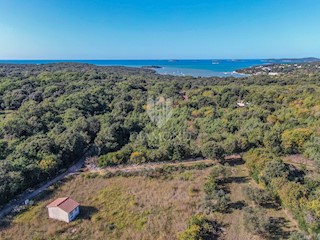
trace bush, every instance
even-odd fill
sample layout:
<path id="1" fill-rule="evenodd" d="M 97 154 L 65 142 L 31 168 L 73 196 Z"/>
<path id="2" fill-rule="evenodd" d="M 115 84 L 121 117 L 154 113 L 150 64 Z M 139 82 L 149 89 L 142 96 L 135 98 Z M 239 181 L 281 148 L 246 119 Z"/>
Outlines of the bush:
<path id="1" fill-rule="evenodd" d="M 320 137 L 316 137 L 315 136 L 311 137 L 310 141 L 306 142 L 306 143 L 304 146 L 304 154 L 306 157 L 311 159 L 314 160 L 318 167 L 320 166 Z"/>
<path id="2" fill-rule="evenodd" d="M 254 202 L 259 205 L 264 205 L 272 201 L 273 199 L 272 193 L 269 191 L 257 188 L 251 187 L 245 187 L 243 191 L 247 199 Z"/>
<path id="3" fill-rule="evenodd" d="M 221 180 L 230 175 L 229 167 L 221 165 L 217 165 L 213 167 L 211 172 L 207 180 L 204 185 L 203 189 L 206 194 L 206 196 L 204 200 L 203 205 L 204 208 L 207 213 L 215 212 L 216 211 L 223 212 L 227 210 L 230 199 L 228 195 L 222 189 L 218 190 L 218 180 Z"/>
<path id="4" fill-rule="evenodd" d="M 276 159 L 269 162 L 267 162 L 260 178 L 261 182 L 262 182 L 266 185 L 269 185 L 274 178 L 281 177 L 287 178 L 289 174 L 289 170 L 287 166 L 284 164 L 282 160 L 281 160 Z"/>
<path id="5" fill-rule="evenodd" d="M 222 159 L 224 155 L 224 151 L 222 147 L 216 142 L 212 141 L 210 141 L 203 145 L 202 149 L 201 150 L 203 156 L 209 159 L 215 159 L 220 160 Z"/>
<path id="6" fill-rule="evenodd" d="M 136 151 L 134 152 L 132 152 L 130 158 L 130 163 L 135 163 L 139 164 L 144 163 L 146 162 L 146 158 L 144 153 Z"/>
<path id="7" fill-rule="evenodd" d="M 213 177 L 220 180 L 230 177 L 231 173 L 231 170 L 228 164 L 224 165 L 219 164 L 215 166 L 212 169 L 211 173 L 212 177 Z"/>
<path id="8" fill-rule="evenodd" d="M 271 219 L 265 215 L 267 213 L 260 208 L 253 208 L 249 207 L 245 209 L 244 218 L 245 228 L 250 232 L 254 234 L 265 235 L 267 234 L 271 226 Z"/>
<path id="9" fill-rule="evenodd" d="M 227 166 L 220 165 L 220 164 L 213 167 L 208 179 L 204 185 L 204 190 L 207 195 L 211 195 L 216 189 L 218 180 L 222 180 L 230 176 L 231 172 L 230 173 L 230 168 Z"/>
<path id="10" fill-rule="evenodd" d="M 253 179 L 258 182 L 260 181 L 259 176 L 265 167 L 267 162 L 270 162 L 275 156 L 265 149 L 261 148 L 257 148 L 259 149 L 254 149 L 250 150 L 244 154 L 243 158 L 249 170 L 249 172 Z"/>
<path id="11" fill-rule="evenodd" d="M 208 214 L 212 212 L 216 212 L 216 211 L 220 212 L 224 212 L 228 209 L 229 201 L 230 203 L 230 198 L 228 194 L 227 194 L 222 190 L 217 190 L 215 191 L 209 195 L 206 196 L 204 200 L 203 206 L 205 210 Z"/>
<path id="12" fill-rule="evenodd" d="M 217 184 L 216 179 L 214 176 L 210 175 L 208 179 L 205 183 L 203 188 L 205 193 L 208 195 L 212 195 L 216 189 L 217 188 Z"/>
<path id="13" fill-rule="evenodd" d="M 204 216 L 202 215 L 194 215 L 189 221 L 186 230 L 178 235 L 178 240 L 203 240 L 216 239 L 218 235 L 218 227 L 216 222 L 212 221 L 211 221 Z"/>
<path id="14" fill-rule="evenodd" d="M 127 163 L 129 158 L 130 158 L 131 153 L 131 149 L 128 147 L 124 147 L 120 150 L 115 152 L 111 152 L 105 155 L 103 155 L 98 158 L 99 165 L 100 167 L 115 166 Z"/>

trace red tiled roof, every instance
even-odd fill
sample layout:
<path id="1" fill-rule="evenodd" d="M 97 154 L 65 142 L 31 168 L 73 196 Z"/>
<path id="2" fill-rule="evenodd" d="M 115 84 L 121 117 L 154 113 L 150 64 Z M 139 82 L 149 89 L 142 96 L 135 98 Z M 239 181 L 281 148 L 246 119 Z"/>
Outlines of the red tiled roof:
<path id="1" fill-rule="evenodd" d="M 77 207 L 79 206 L 79 203 L 78 203 L 72 199 L 68 197 L 63 197 L 65 198 L 59 198 L 47 205 L 47 208 L 52 207 L 58 207 L 66 212 L 70 213 L 72 211 Z"/>
<path id="2" fill-rule="evenodd" d="M 63 198 L 58 198 L 46 206 L 49 207 L 57 207 L 58 206 L 66 200 L 69 198 L 67 197 Z"/>

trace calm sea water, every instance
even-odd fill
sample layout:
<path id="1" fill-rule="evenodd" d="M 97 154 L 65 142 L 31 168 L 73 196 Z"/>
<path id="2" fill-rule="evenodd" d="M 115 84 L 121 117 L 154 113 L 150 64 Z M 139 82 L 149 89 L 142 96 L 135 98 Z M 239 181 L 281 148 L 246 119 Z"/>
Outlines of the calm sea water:
<path id="1" fill-rule="evenodd" d="M 213 76 L 217 76 L 221 77 L 228 76 L 240 77 L 245 75 L 238 74 L 234 71 L 240 69 L 263 64 L 278 63 L 289 63 L 301 62 L 302 60 L 289 61 L 287 60 L 270 60 L 258 59 L 250 60 L 246 60 L 0 60 L 0 63 L 19 64 L 44 64 L 51 63 L 66 62 L 87 63 L 96 65 L 101 66 L 121 66 L 134 67 L 153 66 L 157 66 L 162 67 L 154 69 L 159 73 L 162 74 L 176 75 L 181 76 L 208 77 Z"/>

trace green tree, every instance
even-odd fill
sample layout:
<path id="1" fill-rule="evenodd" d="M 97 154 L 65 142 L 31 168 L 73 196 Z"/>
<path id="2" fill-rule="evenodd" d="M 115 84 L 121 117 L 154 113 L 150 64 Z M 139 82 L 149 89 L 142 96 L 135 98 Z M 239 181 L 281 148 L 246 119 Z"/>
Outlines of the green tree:
<path id="1" fill-rule="evenodd" d="M 283 177 L 287 178 L 289 174 L 289 170 L 288 167 L 284 164 L 282 160 L 278 159 L 274 159 L 273 161 L 267 162 L 261 176 L 260 175 L 260 179 L 264 184 L 268 185 L 271 183 L 272 179 L 279 177 Z"/>
<path id="2" fill-rule="evenodd" d="M 286 153 L 302 153 L 303 149 L 304 143 L 308 141 L 312 133 L 312 130 L 308 128 L 295 128 L 297 129 L 292 129 L 284 131 L 282 135 L 282 145 Z"/>
<path id="3" fill-rule="evenodd" d="M 203 146 L 201 150 L 203 156 L 210 159 L 216 159 L 220 160 L 224 157 L 224 153 L 225 153 L 222 147 L 217 143 L 213 141 L 210 141 L 203 145 Z"/>

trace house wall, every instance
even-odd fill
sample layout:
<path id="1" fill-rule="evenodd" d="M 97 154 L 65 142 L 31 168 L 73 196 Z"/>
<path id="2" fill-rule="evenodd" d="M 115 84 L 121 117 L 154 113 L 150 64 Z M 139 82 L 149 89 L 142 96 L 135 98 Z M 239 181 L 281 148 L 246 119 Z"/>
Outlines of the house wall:
<path id="1" fill-rule="evenodd" d="M 49 217 L 53 219 L 56 219 L 62 221 L 69 222 L 69 217 L 68 213 L 64 211 L 57 207 L 49 207 L 48 209 Z"/>
<path id="2" fill-rule="evenodd" d="M 71 212 L 70 212 L 68 217 L 69 221 L 69 222 L 73 220 L 79 215 L 80 211 L 79 206 L 76 208 Z"/>

